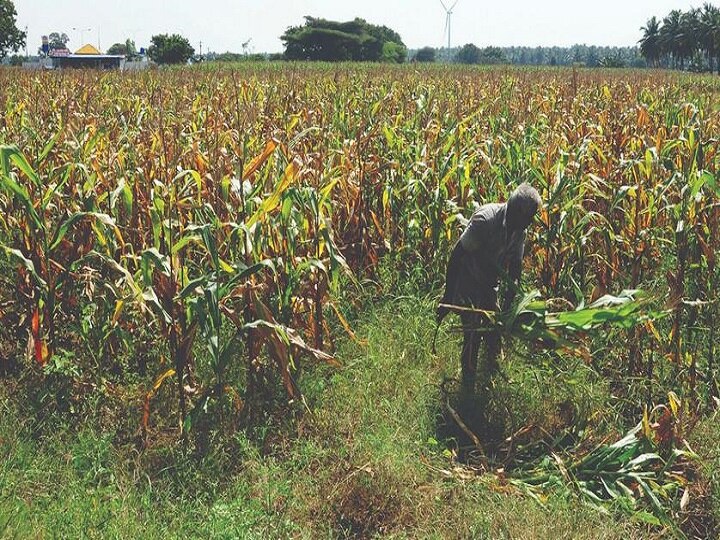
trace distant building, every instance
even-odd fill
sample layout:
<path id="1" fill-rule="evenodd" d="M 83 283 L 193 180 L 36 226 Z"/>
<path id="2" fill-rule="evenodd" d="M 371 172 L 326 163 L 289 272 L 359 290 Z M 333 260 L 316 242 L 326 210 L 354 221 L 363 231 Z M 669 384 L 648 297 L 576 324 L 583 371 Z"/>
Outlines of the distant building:
<path id="1" fill-rule="evenodd" d="M 48 60 L 50 61 L 45 63 L 45 67 L 54 68 L 75 68 L 108 69 L 123 69 L 125 62 L 125 55 L 111 55 L 103 54 L 97 49 L 90 44 L 86 44 L 74 53 L 70 53 L 68 49 L 53 49 L 49 51 Z"/>
<path id="2" fill-rule="evenodd" d="M 74 53 L 67 49 L 51 49 L 47 43 L 43 42 L 43 48 L 39 51 L 40 56 L 21 63 L 25 69 L 56 69 L 75 68 L 108 70 L 115 69 L 131 71 L 147 70 L 152 64 L 142 48 L 140 54 L 129 57 L 122 55 L 115 55 L 103 54 L 93 46 L 88 44 L 80 48 Z"/>

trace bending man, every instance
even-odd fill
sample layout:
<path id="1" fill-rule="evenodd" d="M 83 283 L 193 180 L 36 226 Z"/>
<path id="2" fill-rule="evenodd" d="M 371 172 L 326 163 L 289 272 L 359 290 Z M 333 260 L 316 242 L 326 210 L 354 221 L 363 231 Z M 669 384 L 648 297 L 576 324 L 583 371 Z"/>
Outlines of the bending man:
<path id="1" fill-rule="evenodd" d="M 472 308 L 487 311 L 497 311 L 497 290 L 500 277 L 508 277 L 502 309 L 507 310 L 513 301 L 520 280 L 526 231 L 542 203 L 538 191 L 524 182 L 511 195 L 506 203 L 492 203 L 484 205 L 473 215 L 451 254 L 447 269 L 445 292 L 437 311 L 438 325 L 451 309 L 447 305 Z M 469 311 L 460 311 L 464 334 L 461 358 L 463 386 L 466 390 L 474 391 L 477 369 L 477 360 L 481 335 L 479 331 L 483 318 L 481 313 Z M 497 369 L 497 359 L 500 349 L 500 338 L 497 332 L 488 330 L 481 333 L 485 337 L 486 355 L 485 377 L 490 377 Z"/>

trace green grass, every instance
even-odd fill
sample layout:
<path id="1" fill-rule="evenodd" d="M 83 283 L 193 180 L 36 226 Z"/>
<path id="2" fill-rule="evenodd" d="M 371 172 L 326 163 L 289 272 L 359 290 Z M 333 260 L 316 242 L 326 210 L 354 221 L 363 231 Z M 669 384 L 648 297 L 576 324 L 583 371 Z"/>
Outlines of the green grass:
<path id="1" fill-rule="evenodd" d="M 174 437 L 158 435 L 142 454 L 105 423 L 89 420 L 84 427 L 72 428 L 56 418 L 37 435 L 23 415 L 22 403 L 8 394 L 3 396 L 0 424 L 0 537 L 17 538 L 481 538 L 651 538 L 645 526 L 625 516 L 601 513 L 566 493 L 551 493 L 543 505 L 492 475 L 476 475 L 454 459 L 458 443 L 443 426 L 443 380 L 454 404 L 453 381 L 458 375 L 459 337 L 445 323 L 436 356 L 429 351 L 434 327 L 431 301 L 411 297 L 387 301 L 363 311 L 354 325 L 363 345 L 347 339 L 337 343 L 342 369 L 318 368 L 306 371 L 301 382 L 313 412 L 287 424 L 282 434 L 250 439 L 242 433 L 216 440 L 205 456 L 184 455 Z M 618 431 L 608 386 L 581 362 L 566 364 L 508 346 L 505 372 L 509 380 L 499 379 L 487 397 L 491 427 L 483 436 L 489 449 L 518 428 L 533 424 L 543 433 L 598 437 Z M 697 431 L 696 444 L 708 455 L 705 471 L 708 503 L 718 514 L 718 430 L 710 421 Z"/>

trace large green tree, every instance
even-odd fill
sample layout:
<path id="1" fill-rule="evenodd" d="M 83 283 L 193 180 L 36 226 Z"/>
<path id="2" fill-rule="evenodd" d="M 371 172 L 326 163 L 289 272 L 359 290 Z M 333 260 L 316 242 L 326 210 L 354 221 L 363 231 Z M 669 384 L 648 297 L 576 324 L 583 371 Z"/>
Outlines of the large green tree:
<path id="1" fill-rule="evenodd" d="M 435 62 L 436 58 L 436 49 L 432 47 L 427 46 L 418 50 L 413 59 L 418 62 L 429 63 Z"/>
<path id="2" fill-rule="evenodd" d="M 479 63 L 484 64 L 503 64 L 509 62 L 505 55 L 502 49 L 498 47 L 489 46 L 482 49 L 480 54 Z"/>
<path id="3" fill-rule="evenodd" d="M 403 62 L 407 54 L 407 50 L 398 33 L 387 27 L 372 25 L 363 19 L 357 18 L 351 21 L 340 22 L 306 16 L 304 26 L 289 27 L 281 37 L 285 45 L 285 57 L 290 60 L 331 61 L 374 61 Z"/>
<path id="4" fill-rule="evenodd" d="M 402 44 L 390 41 L 383 43 L 381 59 L 383 62 L 390 63 L 403 63 L 407 57 L 407 48 Z"/>
<path id="5" fill-rule="evenodd" d="M 194 54 L 194 49 L 186 38 L 178 34 L 163 34 L 153 36 L 147 52 L 149 57 L 158 64 L 182 64 L 187 62 Z"/>
<path id="6" fill-rule="evenodd" d="M 63 49 L 67 47 L 67 43 L 69 42 L 69 38 L 67 34 L 62 32 L 53 32 L 48 35 L 49 47 L 51 49 Z"/>
<path id="7" fill-rule="evenodd" d="M 115 43 L 107 50 L 107 54 L 114 55 L 118 55 L 133 56 L 137 54 L 136 46 L 133 40 L 127 39 L 125 43 Z"/>
<path id="8" fill-rule="evenodd" d="M 461 47 L 456 56 L 457 62 L 464 64 L 478 64 L 480 61 L 481 51 L 475 44 L 469 43 Z"/>
<path id="9" fill-rule="evenodd" d="M 26 45 L 26 32 L 19 30 L 16 24 L 16 18 L 17 14 L 12 0 L 0 0 L 0 59 L 4 58 L 9 51 L 15 52 Z"/>

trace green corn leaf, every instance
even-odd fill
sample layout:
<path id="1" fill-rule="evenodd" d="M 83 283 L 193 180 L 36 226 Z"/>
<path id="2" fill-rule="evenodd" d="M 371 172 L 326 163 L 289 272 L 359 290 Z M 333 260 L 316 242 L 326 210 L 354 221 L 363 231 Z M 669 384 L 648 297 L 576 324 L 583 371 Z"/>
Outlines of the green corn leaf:
<path id="1" fill-rule="evenodd" d="M 0 146 L 0 161 L 2 164 L 3 174 L 10 175 L 10 162 L 16 166 L 34 185 L 37 188 L 42 188 L 42 181 L 34 170 L 21 151 L 15 146 Z"/>
<path id="2" fill-rule="evenodd" d="M 46 143 L 38 157 L 38 162 L 39 164 L 43 163 L 46 158 L 55 146 L 60 138 L 63 132 L 63 126 L 59 126 L 58 130 L 54 136 Z"/>
<path id="3" fill-rule="evenodd" d="M 152 288 L 147 288 L 142 294 L 143 300 L 151 306 L 162 318 L 166 324 L 172 324 L 172 319 L 169 313 L 164 309 L 157 296 L 155 292 Z"/>
<path id="4" fill-rule="evenodd" d="M 47 283 L 40 276 L 36 271 L 34 263 L 24 255 L 21 251 L 17 249 L 11 248 L 3 244 L 0 244 L 0 247 L 5 251 L 7 255 L 12 257 L 16 259 L 21 265 L 25 267 L 36 280 L 42 287 L 46 287 Z"/>
<path id="5" fill-rule="evenodd" d="M 152 280 L 152 270 L 151 266 L 157 269 L 167 276 L 171 276 L 170 262 L 168 257 L 162 254 L 155 248 L 151 248 L 143 251 L 141 258 L 141 265 L 145 282 L 150 284 Z"/>
<path id="6" fill-rule="evenodd" d="M 187 283 L 180 292 L 178 296 L 179 300 L 185 300 L 193 294 L 194 294 L 197 288 L 201 288 L 206 284 L 208 280 L 208 276 L 203 276 L 196 278 Z"/>
<path id="7" fill-rule="evenodd" d="M 118 230 L 113 219 L 106 214 L 94 212 L 78 212 L 71 215 L 59 225 L 48 248 L 51 251 L 55 249 L 62 241 L 72 227 L 85 218 L 89 218 L 105 225 L 115 231 L 116 237 L 120 238 Z"/>
<path id="8" fill-rule="evenodd" d="M 10 162 L 17 151 L 16 147 L 0 147 L 0 186 L 18 198 L 25 209 L 35 228 L 39 230 L 44 229 L 44 225 L 34 207 L 34 203 L 25 187 L 17 182 L 11 169 Z"/>
<path id="9" fill-rule="evenodd" d="M 664 523 L 654 515 L 646 511 L 633 512 L 632 517 L 633 519 L 653 526 L 660 526 Z"/>

